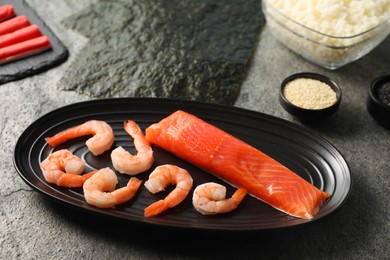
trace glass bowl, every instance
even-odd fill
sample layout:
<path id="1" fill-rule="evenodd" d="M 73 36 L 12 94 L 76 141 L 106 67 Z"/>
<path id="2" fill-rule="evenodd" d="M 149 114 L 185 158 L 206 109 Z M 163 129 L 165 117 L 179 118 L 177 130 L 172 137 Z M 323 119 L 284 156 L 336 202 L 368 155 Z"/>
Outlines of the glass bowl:
<path id="1" fill-rule="evenodd" d="M 328 35 L 312 29 L 290 18 L 271 5 L 267 0 L 263 0 L 262 5 L 263 11 L 266 18 L 267 24 L 275 38 L 290 49 L 307 60 L 322 67 L 333 70 L 352 62 L 362 57 L 371 51 L 385 39 L 390 34 L 390 16 L 377 26 L 358 34 L 344 37 Z"/>

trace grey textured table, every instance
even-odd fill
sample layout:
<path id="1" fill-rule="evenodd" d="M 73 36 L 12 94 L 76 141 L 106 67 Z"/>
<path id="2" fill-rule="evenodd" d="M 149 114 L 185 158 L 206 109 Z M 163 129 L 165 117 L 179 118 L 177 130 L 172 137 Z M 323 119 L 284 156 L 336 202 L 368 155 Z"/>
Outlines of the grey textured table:
<path id="1" fill-rule="evenodd" d="M 379 126 L 367 113 L 365 105 L 368 86 L 375 77 L 390 73 L 390 37 L 370 54 L 358 61 L 336 71 L 327 71 L 302 60 L 277 42 L 266 28 L 261 32 L 259 44 L 253 59 L 251 67 L 235 106 L 251 109 L 299 123 L 282 109 L 278 102 L 278 86 L 285 77 L 296 72 L 309 71 L 325 74 L 338 81 L 342 88 L 344 96 L 339 111 L 329 119 L 315 125 L 302 125 L 322 136 L 336 146 L 348 161 L 353 177 L 353 190 L 347 203 L 336 213 L 318 222 L 300 227 L 263 232 L 224 234 L 206 234 L 196 237 L 192 232 L 163 230 L 137 225 L 121 226 L 77 212 L 67 210 L 48 200 L 26 185 L 13 167 L 13 149 L 18 138 L 25 128 L 35 120 L 46 113 L 67 104 L 90 99 L 88 97 L 71 92 L 58 91 L 56 85 L 62 75 L 73 59 L 73 55 L 64 64 L 39 75 L 0 86 L 0 141 L 1 145 L 0 156 L 2 188 L 0 192 L 0 259 L 126 259 L 130 258 L 155 259 L 233 258 L 242 259 L 256 258 L 307 259 L 390 259 L 390 229 L 389 213 L 390 183 L 390 131 Z M 88 5 L 90 1 L 28 0 L 30 4 L 46 22 L 68 48 L 71 54 L 78 52 L 87 40 L 74 32 L 64 28 L 60 20 Z"/>

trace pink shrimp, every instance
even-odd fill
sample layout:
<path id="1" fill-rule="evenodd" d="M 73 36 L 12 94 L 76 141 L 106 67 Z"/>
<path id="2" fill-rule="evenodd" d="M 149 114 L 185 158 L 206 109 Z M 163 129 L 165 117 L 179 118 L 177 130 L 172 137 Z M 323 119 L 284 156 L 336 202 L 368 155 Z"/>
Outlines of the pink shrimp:
<path id="1" fill-rule="evenodd" d="M 158 166 L 150 175 L 148 181 L 145 182 L 145 187 L 153 194 L 163 190 L 170 184 L 176 184 L 176 188 L 169 193 L 165 199 L 156 202 L 150 205 L 145 209 L 144 214 L 147 217 L 153 216 L 157 215 L 170 208 L 174 207 L 183 201 L 191 190 L 193 184 L 193 180 L 189 173 L 185 170 L 176 166 L 167 164 L 167 165 Z"/>
<path id="2" fill-rule="evenodd" d="M 84 183 L 83 188 L 85 198 L 88 203 L 94 206 L 101 208 L 114 208 L 116 205 L 124 203 L 128 201 L 133 198 L 142 183 L 143 182 L 134 177 L 130 178 L 130 179 L 126 187 L 123 187 L 115 190 L 118 180 L 116 174 L 109 168 L 104 168 L 100 170 Z"/>
<path id="3" fill-rule="evenodd" d="M 83 172 L 85 165 L 81 159 L 74 155 L 68 150 L 64 149 L 65 150 L 59 150 L 50 154 L 40 165 L 43 175 L 46 181 L 53 184 L 64 187 L 73 188 L 79 187 L 83 186 L 84 182 L 96 172 L 94 171 L 83 175 L 79 175 Z"/>
<path id="4" fill-rule="evenodd" d="M 68 140 L 79 137 L 89 135 L 94 135 L 85 142 L 88 148 L 95 156 L 101 154 L 110 149 L 114 141 L 114 136 L 112 128 L 104 121 L 90 120 L 80 125 L 70 128 L 51 137 L 45 138 L 46 142 L 53 147 L 58 145 Z"/>
<path id="5" fill-rule="evenodd" d="M 212 215 L 222 213 L 226 213 L 235 210 L 242 201 L 246 195 L 247 191 L 241 188 L 236 191 L 230 199 L 226 199 L 226 187 L 222 185 L 213 182 L 209 182 L 200 185 L 195 188 L 193 195 L 193 205 L 197 211 L 204 215 Z"/>
<path id="6" fill-rule="evenodd" d="M 134 145 L 137 150 L 137 155 L 132 155 L 123 148 L 122 147 L 118 147 L 111 152 L 111 158 L 114 168 L 121 173 L 131 175 L 135 175 L 142 172 L 146 171 L 151 168 L 154 161 L 153 155 L 153 151 L 149 143 L 146 139 L 140 128 L 134 121 L 129 120 L 126 122 L 124 122 L 124 127 L 126 131 L 134 140 Z"/>

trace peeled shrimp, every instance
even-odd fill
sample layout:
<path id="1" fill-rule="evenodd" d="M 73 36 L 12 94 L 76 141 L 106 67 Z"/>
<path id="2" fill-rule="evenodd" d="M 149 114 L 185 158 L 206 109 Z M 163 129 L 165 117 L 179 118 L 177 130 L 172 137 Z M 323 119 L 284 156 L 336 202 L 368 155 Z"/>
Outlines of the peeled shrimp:
<path id="1" fill-rule="evenodd" d="M 226 187 L 220 184 L 210 182 L 199 185 L 195 189 L 193 195 L 193 205 L 197 211 L 204 215 L 214 215 L 220 213 L 226 213 L 232 211 L 237 208 L 244 198 L 247 193 L 245 189 L 240 188 L 235 192 L 231 198 L 226 199 Z"/>
<path id="2" fill-rule="evenodd" d="M 169 184 L 176 184 L 175 189 L 170 192 L 165 199 L 157 201 L 149 206 L 145 209 L 144 214 L 147 217 L 153 216 L 157 215 L 170 208 L 174 207 L 183 201 L 191 190 L 193 184 L 193 180 L 189 173 L 185 170 L 176 166 L 167 164 L 167 165 L 158 166 L 150 175 L 148 181 L 146 181 L 144 185 L 150 192 L 154 194 L 165 189 Z"/>
<path id="3" fill-rule="evenodd" d="M 103 168 L 95 173 L 95 174 L 84 183 L 83 188 L 85 198 L 88 203 L 97 207 L 102 208 L 112 208 L 116 205 L 124 203 L 128 201 L 133 198 L 140 186 L 142 181 L 141 181 L 134 177 L 130 178 L 130 179 L 126 187 L 123 187 L 115 190 L 118 180 L 116 174 L 109 168 Z"/>
<path id="4" fill-rule="evenodd" d="M 132 176 L 150 169 L 154 161 L 152 149 L 149 142 L 145 138 L 145 137 L 140 128 L 134 121 L 129 120 L 126 122 L 124 122 L 124 127 L 126 131 L 134 140 L 134 145 L 137 150 L 137 155 L 132 155 L 123 148 L 119 147 L 113 150 L 111 154 L 111 158 L 114 168 L 121 173 L 132 175 Z"/>
<path id="5" fill-rule="evenodd" d="M 87 173 L 89 174 L 80 175 L 83 171 L 85 166 L 84 162 L 79 158 L 71 153 L 69 150 L 63 149 L 64 150 L 59 150 L 50 154 L 40 165 L 44 177 L 47 182 L 61 186 L 70 188 L 81 187 L 88 178 L 92 176 L 95 172 Z"/>
<path id="6" fill-rule="evenodd" d="M 54 147 L 68 140 L 79 137 L 89 135 L 94 135 L 85 142 L 88 148 L 95 156 L 99 155 L 108 150 L 109 150 L 114 142 L 114 136 L 112 128 L 104 121 L 90 120 L 80 125 L 70 128 L 51 137 L 45 138 L 46 142 L 48 142 L 50 146 Z"/>

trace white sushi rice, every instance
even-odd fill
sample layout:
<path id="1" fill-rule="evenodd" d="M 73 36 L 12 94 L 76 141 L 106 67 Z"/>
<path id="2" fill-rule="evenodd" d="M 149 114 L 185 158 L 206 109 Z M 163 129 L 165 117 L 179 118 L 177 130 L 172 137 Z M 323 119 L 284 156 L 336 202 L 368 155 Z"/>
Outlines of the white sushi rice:
<path id="1" fill-rule="evenodd" d="M 379 44 L 390 32 L 390 0 L 279 0 L 264 0 L 267 4 L 264 10 L 269 16 L 267 22 L 273 33 L 281 42 L 300 55 L 313 62 L 329 68 L 335 68 L 344 65 L 365 55 Z"/>
<path id="2" fill-rule="evenodd" d="M 327 35 L 343 37 L 352 36 L 366 31 L 380 24 L 390 17 L 390 0 L 287 0 L 269 0 L 268 2 L 280 12 L 292 19 L 310 28 Z"/>

